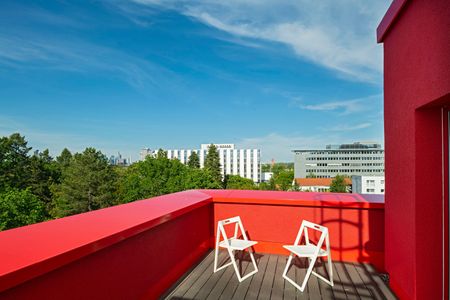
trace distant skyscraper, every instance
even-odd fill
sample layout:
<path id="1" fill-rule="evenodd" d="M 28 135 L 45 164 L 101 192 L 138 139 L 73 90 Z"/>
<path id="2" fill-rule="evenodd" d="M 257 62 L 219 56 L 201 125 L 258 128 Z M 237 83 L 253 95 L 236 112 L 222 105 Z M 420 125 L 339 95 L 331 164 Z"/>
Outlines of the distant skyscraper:
<path id="1" fill-rule="evenodd" d="M 261 182 L 261 171 L 260 160 L 261 154 L 259 149 L 235 149 L 235 144 L 215 144 L 219 153 L 222 175 L 238 175 L 245 178 L 251 179 L 255 182 Z M 200 160 L 200 167 L 203 168 L 205 160 L 210 144 L 201 144 L 200 149 L 165 150 L 169 159 L 177 159 L 184 164 L 188 163 L 190 155 L 194 152 L 196 152 Z M 148 148 L 145 148 L 140 151 L 140 157 L 143 161 L 147 155 L 156 155 L 159 150 L 152 150 Z"/>

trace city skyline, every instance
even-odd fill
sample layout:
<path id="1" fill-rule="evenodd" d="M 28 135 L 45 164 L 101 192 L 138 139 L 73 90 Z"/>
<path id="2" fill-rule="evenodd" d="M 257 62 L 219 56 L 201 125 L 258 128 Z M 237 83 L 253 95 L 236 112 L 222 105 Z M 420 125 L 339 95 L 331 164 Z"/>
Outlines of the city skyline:
<path id="1" fill-rule="evenodd" d="M 137 161 L 140 148 L 191 148 L 198 144 L 223 142 L 236 144 L 240 148 L 261 148 L 261 161 L 294 161 L 290 150 L 356 141 L 373 140 L 383 144 L 382 69 L 381 46 L 376 45 L 374 29 L 388 6 L 390 1 L 371 3 L 352 1 L 337 4 L 328 0 L 319 5 L 305 1 L 283 2 L 264 1 L 259 3 L 234 1 L 225 3 L 174 1 L 125 1 L 77 3 L 35 1 L 2 1 L 0 6 L 0 95 L 2 109 L 0 113 L 0 136 L 18 132 L 25 136 L 34 149 L 49 149 L 54 157 L 65 147 L 76 153 L 91 145 L 109 156 L 119 152 Z"/>

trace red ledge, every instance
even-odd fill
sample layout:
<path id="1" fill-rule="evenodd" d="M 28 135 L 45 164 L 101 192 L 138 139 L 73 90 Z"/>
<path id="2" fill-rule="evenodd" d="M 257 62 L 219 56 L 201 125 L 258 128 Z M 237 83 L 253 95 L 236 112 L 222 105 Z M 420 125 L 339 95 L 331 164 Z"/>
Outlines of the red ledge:
<path id="1" fill-rule="evenodd" d="M 211 197 L 198 191 L 185 191 L 130 203 L 50 221 L 0 232 L 0 292 L 90 254 L 161 224 L 174 219 L 197 208 L 211 203 Z"/>
<path id="2" fill-rule="evenodd" d="M 373 209 L 384 209 L 384 195 L 367 195 L 347 193 L 328 193 L 306 192 L 289 192 L 267 191 L 233 190 L 200 190 L 211 196 L 214 203 L 234 203 L 251 204 L 274 205 L 297 206 L 327 207 L 346 208 Z"/>
<path id="3" fill-rule="evenodd" d="M 394 0 L 391 4 L 389 8 L 384 16 L 377 29 L 377 41 L 378 43 L 382 43 L 387 33 L 394 23 L 407 2 L 409 1 L 407 0 Z"/>

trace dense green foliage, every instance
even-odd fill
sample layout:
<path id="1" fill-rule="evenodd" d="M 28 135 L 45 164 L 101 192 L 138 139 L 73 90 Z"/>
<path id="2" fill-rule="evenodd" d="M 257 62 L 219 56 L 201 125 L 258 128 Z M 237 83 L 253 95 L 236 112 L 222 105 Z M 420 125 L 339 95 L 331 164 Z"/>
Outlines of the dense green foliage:
<path id="1" fill-rule="evenodd" d="M 46 219 L 46 212 L 43 203 L 39 200 L 37 196 L 33 195 L 29 189 L 22 190 L 10 189 L 1 193 L 0 194 L 0 230 L 4 230 L 26 225 L 42 221 Z"/>
<path id="2" fill-rule="evenodd" d="M 342 175 L 337 175 L 332 181 L 330 187 L 330 192 L 342 193 L 346 193 L 347 191 L 347 186 L 345 182 L 345 177 Z"/>
<path id="3" fill-rule="evenodd" d="M 238 175 L 227 175 L 225 179 L 225 184 L 224 184 L 226 189 L 233 189 L 248 190 L 252 190 L 257 189 L 257 187 L 255 183 L 254 183 L 252 179 L 244 178 Z"/>
<path id="4" fill-rule="evenodd" d="M 200 168 L 200 160 L 198 154 L 196 152 L 192 152 L 190 156 L 189 157 L 188 162 L 188 166 L 191 168 Z"/>
<path id="5" fill-rule="evenodd" d="M 208 147 L 208 151 L 207 154 L 205 158 L 204 168 L 209 172 L 210 172 L 216 182 L 220 184 L 222 181 L 222 177 L 220 161 L 219 153 L 216 146 L 212 144 Z"/>
<path id="6" fill-rule="evenodd" d="M 82 153 L 76 153 L 70 161 L 67 167 L 62 169 L 61 184 L 54 186 L 53 190 L 54 196 L 53 206 L 51 212 L 54 217 L 60 217 L 89 211 L 110 206 L 116 203 L 115 198 L 116 175 L 109 164 L 105 155 L 93 148 L 88 148 Z"/>

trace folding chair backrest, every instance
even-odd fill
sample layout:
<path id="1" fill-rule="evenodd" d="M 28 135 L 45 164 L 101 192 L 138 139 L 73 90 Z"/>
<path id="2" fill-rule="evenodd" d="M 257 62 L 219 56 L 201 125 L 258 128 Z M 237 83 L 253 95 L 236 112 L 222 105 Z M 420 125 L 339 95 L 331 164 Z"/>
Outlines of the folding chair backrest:
<path id="1" fill-rule="evenodd" d="M 239 216 L 237 216 L 231 218 L 219 221 L 218 224 L 219 229 L 224 239 L 229 239 L 226 233 L 225 226 L 225 225 L 229 225 L 233 224 L 235 225 L 233 238 L 238 238 L 238 229 L 240 229 L 243 237 L 247 241 L 247 237 L 245 231 L 243 227 L 242 222 Z"/>
<path id="2" fill-rule="evenodd" d="M 319 239 L 316 245 L 317 246 L 321 248 L 323 246 L 323 242 L 324 242 L 328 235 L 328 228 L 305 220 L 303 220 L 298 233 L 297 237 L 295 241 L 295 245 L 299 245 L 302 234 L 306 235 L 305 236 L 305 240 L 307 244 L 311 244 L 310 241 L 309 237 L 308 230 L 309 229 L 315 230 L 321 232 L 320 238 Z"/>

